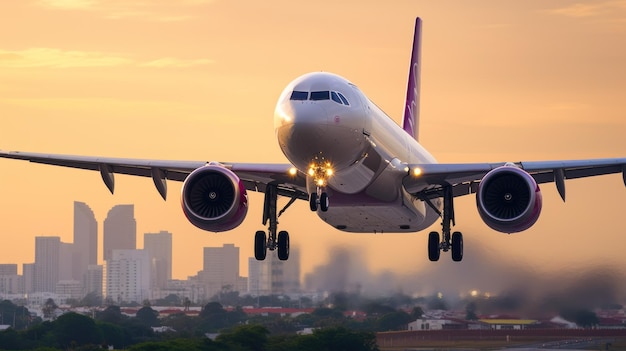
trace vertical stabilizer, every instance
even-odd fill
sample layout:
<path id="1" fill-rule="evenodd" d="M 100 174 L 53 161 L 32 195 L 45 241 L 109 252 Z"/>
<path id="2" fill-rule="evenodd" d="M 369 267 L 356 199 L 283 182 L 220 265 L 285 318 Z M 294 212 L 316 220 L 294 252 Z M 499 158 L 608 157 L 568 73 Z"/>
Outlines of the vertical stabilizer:
<path id="1" fill-rule="evenodd" d="M 417 140 L 418 140 L 419 134 L 420 93 L 421 59 L 421 44 L 422 22 L 420 18 L 416 18 L 412 52 L 409 73 L 403 122 L 402 127 L 404 130 Z"/>

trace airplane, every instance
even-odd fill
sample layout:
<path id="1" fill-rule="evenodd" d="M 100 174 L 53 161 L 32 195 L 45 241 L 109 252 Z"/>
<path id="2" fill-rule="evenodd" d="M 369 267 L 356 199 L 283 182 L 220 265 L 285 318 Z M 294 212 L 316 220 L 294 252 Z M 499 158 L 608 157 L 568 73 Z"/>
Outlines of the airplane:
<path id="1" fill-rule="evenodd" d="M 256 260 L 265 260 L 268 251 L 276 250 L 279 260 L 288 260 L 290 240 L 288 231 L 278 231 L 278 217 L 297 200 L 309 201 L 309 208 L 328 224 L 339 230 L 354 233 L 411 233 L 425 230 L 441 218 L 442 230 L 429 232 L 427 254 L 431 261 L 438 261 L 442 252 L 451 251 L 452 261 L 461 261 L 463 257 L 463 234 L 451 228 L 455 226 L 454 197 L 475 194 L 479 214 L 486 225 L 500 233 L 516 233 L 528 229 L 538 220 L 542 207 L 542 196 L 538 184 L 554 182 L 561 197 L 565 202 L 565 180 L 616 173 L 621 173 L 626 186 L 626 158 L 524 162 L 474 163 L 439 163 L 419 142 L 419 122 L 422 21 L 416 17 L 403 120 L 400 126 L 371 101 L 357 86 L 339 75 L 323 72 L 308 73 L 297 78 L 287 85 L 279 97 L 274 114 L 274 127 L 279 146 L 290 163 L 231 163 L 212 161 L 176 161 L 80 156 L 10 151 L 0 151 L 0 157 L 60 166 L 98 171 L 110 192 L 114 193 L 114 174 L 151 177 L 158 192 L 165 201 L 167 194 L 167 180 L 182 182 L 181 206 L 187 219 L 198 228 L 213 232 L 229 231 L 240 225 L 246 217 L 249 205 L 247 191 L 264 192 L 262 223 L 268 229 L 255 232 L 254 251 Z M 278 196 L 290 199 L 284 207 L 278 212 Z"/>

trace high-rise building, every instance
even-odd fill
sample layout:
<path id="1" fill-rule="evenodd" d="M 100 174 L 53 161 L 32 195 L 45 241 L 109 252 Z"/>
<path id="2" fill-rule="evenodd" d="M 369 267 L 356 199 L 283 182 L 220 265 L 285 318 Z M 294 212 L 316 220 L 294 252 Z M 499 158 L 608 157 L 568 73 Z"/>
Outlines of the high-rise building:
<path id="1" fill-rule="evenodd" d="M 112 251 L 111 256 L 105 263 L 105 267 L 104 292 L 105 298 L 117 303 L 126 302 L 135 302 L 140 303 L 149 298 L 150 286 L 150 261 L 148 252 L 144 250 L 117 249 Z"/>
<path id="2" fill-rule="evenodd" d="M 34 292 L 35 282 L 35 264 L 33 263 L 24 263 L 23 266 L 22 273 L 23 277 L 23 281 L 24 287 L 23 285 L 22 289 L 23 292 L 28 294 Z"/>
<path id="3" fill-rule="evenodd" d="M 57 283 L 59 280 L 59 262 L 61 250 L 61 244 L 60 237 L 35 237 L 35 252 L 34 275 L 34 292 L 55 292 Z"/>
<path id="4" fill-rule="evenodd" d="M 2 295 L 6 298 L 8 295 L 13 294 L 23 293 L 23 276 L 17 275 L 17 264 L 0 264 L 0 295 Z"/>
<path id="5" fill-rule="evenodd" d="M 94 293 L 98 296 L 103 297 L 103 265 L 89 265 L 86 273 L 83 280 L 84 294 Z"/>
<path id="6" fill-rule="evenodd" d="M 73 264 L 74 244 L 61 242 L 59 248 L 60 251 L 59 256 L 59 273 L 58 280 L 73 280 L 72 276 L 73 268 Z"/>
<path id="7" fill-rule="evenodd" d="M 103 238 L 104 254 L 103 256 L 104 260 L 109 260 L 112 256 L 112 251 L 118 249 L 136 249 L 136 222 L 134 216 L 134 205 L 131 204 L 127 205 L 115 205 L 108 213 L 104 223 Z"/>
<path id="8" fill-rule="evenodd" d="M 300 258 L 299 251 L 294 247 L 291 248 L 289 261 L 283 261 L 279 260 L 275 251 L 269 252 L 265 261 L 258 261 L 253 258 L 249 258 L 248 285 L 248 293 L 252 295 L 282 294 L 295 293 L 300 292 Z"/>
<path id="9" fill-rule="evenodd" d="M 0 264 L 0 275 L 17 275 L 17 264 Z"/>
<path id="10" fill-rule="evenodd" d="M 203 269 L 199 274 L 199 278 L 206 287 L 209 298 L 225 289 L 235 291 L 247 291 L 247 279 L 240 277 L 239 270 L 239 248 L 234 246 L 234 244 L 224 244 L 223 247 L 204 247 L 204 260 Z"/>
<path id="11" fill-rule="evenodd" d="M 82 202 L 74 201 L 74 224 L 73 228 L 74 232 L 73 245 L 74 250 L 72 258 L 72 280 L 83 281 L 89 265 L 97 265 L 98 229 L 97 222 L 93 212 L 89 206 Z"/>
<path id="12" fill-rule="evenodd" d="M 269 260 L 267 259 L 272 255 L 267 255 L 266 260 L 260 261 L 253 257 L 250 257 L 248 261 L 248 294 L 255 296 L 269 295 L 272 293 L 271 284 L 271 264 L 268 264 Z"/>
<path id="13" fill-rule="evenodd" d="M 172 279 L 172 233 L 165 231 L 161 231 L 158 233 L 144 233 L 144 250 L 148 251 L 150 256 L 151 270 L 151 279 L 153 287 L 164 288 L 167 286 L 167 281 Z"/>

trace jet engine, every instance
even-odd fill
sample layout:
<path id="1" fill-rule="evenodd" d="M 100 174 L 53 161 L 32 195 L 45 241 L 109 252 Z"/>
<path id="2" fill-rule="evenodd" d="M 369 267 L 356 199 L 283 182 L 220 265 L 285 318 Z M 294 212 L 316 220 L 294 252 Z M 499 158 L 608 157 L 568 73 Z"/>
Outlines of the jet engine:
<path id="1" fill-rule="evenodd" d="M 480 182 L 476 198 L 478 211 L 482 219 L 490 228 L 503 233 L 516 233 L 530 228 L 537 220 L 540 214 L 542 206 L 542 198 L 539 187 L 533 177 L 525 171 L 513 165 L 506 165 L 495 169 L 486 174 Z"/>
<path id="2" fill-rule="evenodd" d="M 220 165 L 210 164 L 194 170 L 185 180 L 182 189 L 181 204 L 185 215 L 192 224 L 201 229 L 214 232 L 228 231 L 240 225 L 246 216 L 248 208 L 247 192 L 242 182 L 234 172 Z"/>

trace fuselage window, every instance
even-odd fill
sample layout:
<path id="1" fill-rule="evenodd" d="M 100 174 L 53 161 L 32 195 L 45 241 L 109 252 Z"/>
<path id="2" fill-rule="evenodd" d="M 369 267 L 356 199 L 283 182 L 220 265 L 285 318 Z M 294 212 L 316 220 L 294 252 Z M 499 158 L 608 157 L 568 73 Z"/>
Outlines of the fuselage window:
<path id="1" fill-rule="evenodd" d="M 343 103 L 340 99 L 336 92 L 332 91 L 331 94 L 331 99 L 336 102 L 340 104 L 344 104 Z"/>
<path id="2" fill-rule="evenodd" d="M 302 91 L 293 91 L 291 95 L 290 100 L 307 100 L 308 98 L 308 92 Z"/>
<path id="3" fill-rule="evenodd" d="M 328 91 L 312 91 L 310 95 L 310 100 L 316 101 L 319 100 L 329 100 L 330 98 L 330 92 Z"/>
<path id="4" fill-rule="evenodd" d="M 344 94 L 338 93 L 337 93 L 339 97 L 343 102 L 344 104 L 349 106 L 348 100 L 342 95 Z"/>

